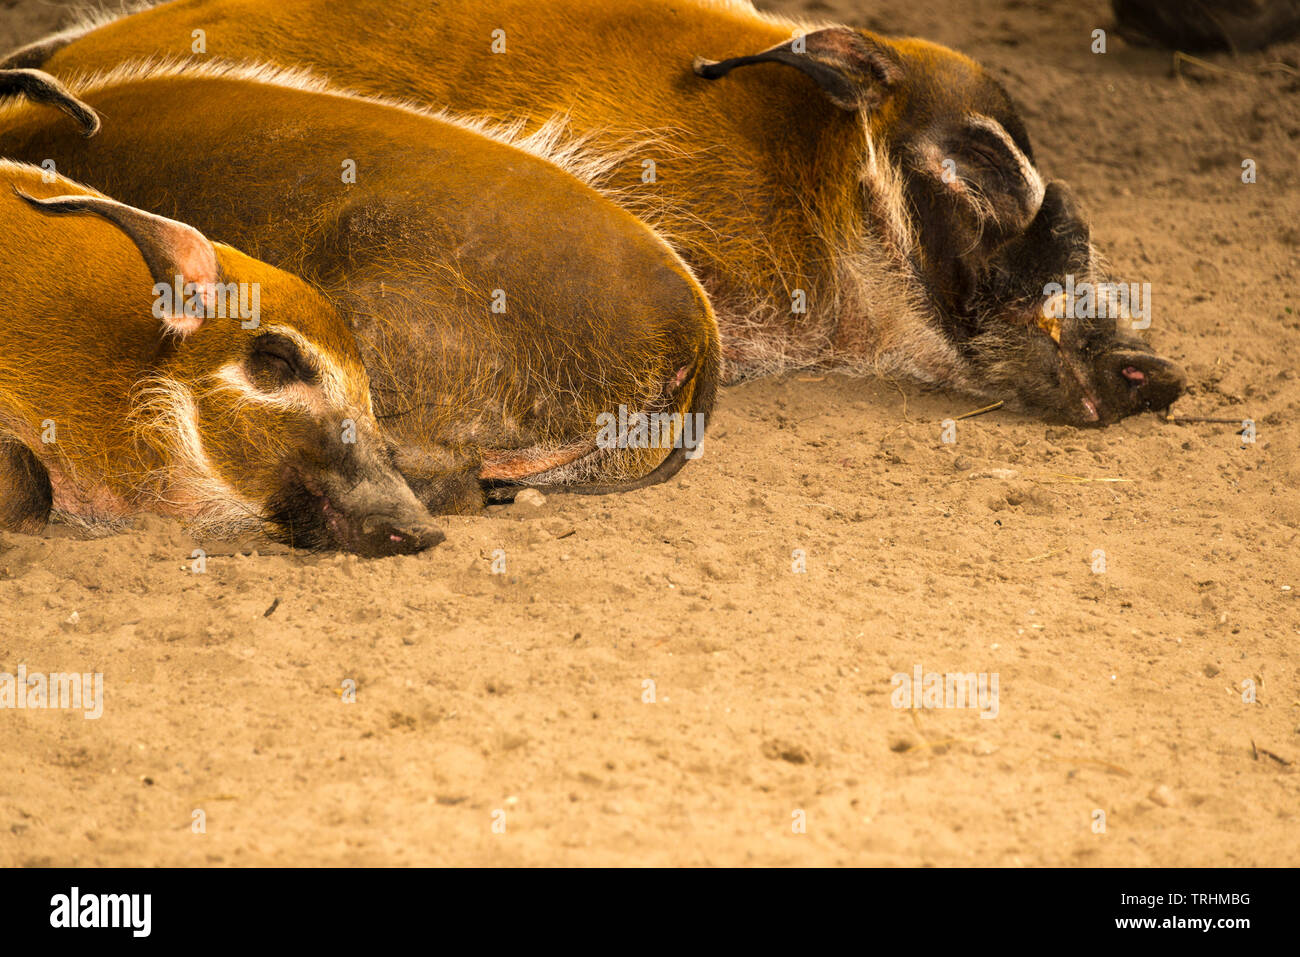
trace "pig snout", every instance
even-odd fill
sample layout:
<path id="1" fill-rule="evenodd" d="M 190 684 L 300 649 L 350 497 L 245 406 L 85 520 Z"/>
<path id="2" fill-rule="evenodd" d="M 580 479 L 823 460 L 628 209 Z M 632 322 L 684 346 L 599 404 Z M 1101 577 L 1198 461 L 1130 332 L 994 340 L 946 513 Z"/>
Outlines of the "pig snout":
<path id="1" fill-rule="evenodd" d="M 1138 345 L 1123 344 L 1114 350 L 1104 354 L 1094 366 L 1098 395 L 1101 401 L 1099 416 L 1103 423 L 1109 423 L 1139 412 L 1166 410 L 1186 389 L 1186 374 L 1178 364 L 1154 354 Z"/>
<path id="2" fill-rule="evenodd" d="M 383 476 L 377 480 L 368 478 L 351 485 L 337 481 L 327 482 L 318 502 L 335 547 L 367 557 L 418 553 L 442 542 L 446 536 L 433 523 L 432 517 L 400 478 Z"/>
<path id="3" fill-rule="evenodd" d="M 283 529 L 283 539 L 300 547 L 338 549 L 369 558 L 418 553 L 441 543 L 446 537 L 395 469 L 377 467 L 328 471 L 299 467 L 286 468 L 284 489 L 272 507 L 273 523 Z"/>
<path id="4" fill-rule="evenodd" d="M 1116 347 L 1085 362 L 1061 355 L 1060 393 L 1065 399 L 1061 406 L 1062 418 L 1080 426 L 1106 426 L 1137 413 L 1166 410 L 1185 391 L 1186 375 L 1179 365 L 1140 347 L 1136 348 Z"/>
<path id="5" fill-rule="evenodd" d="M 1067 188 L 1056 182 L 1049 183 L 1039 212 L 1024 236 L 1003 249 L 994 281 L 985 291 L 992 316 L 1004 311 L 1010 327 L 1026 330 L 1023 339 L 1004 338 L 999 359 L 1011 386 L 1027 404 L 1080 426 L 1109 425 L 1133 414 L 1166 409 L 1186 390 L 1186 373 L 1174 362 L 1155 354 L 1144 341 L 1121 333 L 1144 307 L 1150 317 L 1150 284 L 1112 282 L 1092 250 L 1088 223 Z"/>

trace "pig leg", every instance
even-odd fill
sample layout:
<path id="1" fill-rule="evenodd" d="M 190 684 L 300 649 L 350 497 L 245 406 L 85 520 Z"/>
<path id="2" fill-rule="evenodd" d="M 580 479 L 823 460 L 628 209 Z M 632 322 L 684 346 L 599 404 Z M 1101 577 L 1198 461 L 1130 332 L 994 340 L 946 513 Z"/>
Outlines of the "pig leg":
<path id="1" fill-rule="evenodd" d="M 48 521 L 53 502 L 53 492 L 48 472 L 26 445 L 11 437 L 0 435 L 0 529 L 33 534 L 43 531 Z"/>

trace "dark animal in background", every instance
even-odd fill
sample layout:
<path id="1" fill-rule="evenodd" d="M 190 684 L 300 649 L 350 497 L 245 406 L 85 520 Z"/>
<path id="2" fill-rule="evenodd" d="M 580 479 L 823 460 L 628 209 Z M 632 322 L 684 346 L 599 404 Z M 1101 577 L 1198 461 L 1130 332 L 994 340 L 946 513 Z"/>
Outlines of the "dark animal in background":
<path id="1" fill-rule="evenodd" d="M 1112 0 L 1114 13 L 1122 32 L 1171 49 L 1192 52 L 1231 51 L 1244 52 L 1253 51 L 1300 35 L 1300 0 Z"/>

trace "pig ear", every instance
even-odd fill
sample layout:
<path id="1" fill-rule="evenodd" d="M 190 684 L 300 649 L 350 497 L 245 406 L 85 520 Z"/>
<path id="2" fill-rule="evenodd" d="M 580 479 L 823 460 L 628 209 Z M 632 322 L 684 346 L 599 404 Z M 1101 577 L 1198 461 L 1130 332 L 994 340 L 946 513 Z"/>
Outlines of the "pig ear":
<path id="1" fill-rule="evenodd" d="M 65 112 L 80 124 L 84 136 L 91 137 L 100 130 L 100 118 L 92 108 L 74 96 L 55 78 L 41 71 L 32 69 L 9 69 L 0 71 L 0 98 L 21 95 L 33 101 L 49 104 Z"/>
<path id="2" fill-rule="evenodd" d="M 192 227 L 106 198 L 76 195 L 41 199 L 33 198 L 14 187 L 14 192 L 27 203 L 44 213 L 53 215 L 87 213 L 102 217 L 121 229 L 137 246 L 155 284 L 172 288 L 176 281 L 197 286 L 204 308 L 201 312 L 188 303 L 174 303 L 171 311 L 161 317 L 168 331 L 184 336 L 196 331 L 215 308 L 215 285 L 221 280 L 220 269 L 213 246 L 208 239 Z"/>
<path id="3" fill-rule="evenodd" d="M 756 54 L 719 61 L 696 58 L 694 72 L 705 79 L 719 79 L 735 68 L 762 63 L 781 63 L 795 68 L 812 78 L 835 105 L 848 112 L 874 108 L 881 103 L 904 75 L 901 65 L 892 53 L 875 40 L 848 27 L 832 27 L 810 33 Z"/>

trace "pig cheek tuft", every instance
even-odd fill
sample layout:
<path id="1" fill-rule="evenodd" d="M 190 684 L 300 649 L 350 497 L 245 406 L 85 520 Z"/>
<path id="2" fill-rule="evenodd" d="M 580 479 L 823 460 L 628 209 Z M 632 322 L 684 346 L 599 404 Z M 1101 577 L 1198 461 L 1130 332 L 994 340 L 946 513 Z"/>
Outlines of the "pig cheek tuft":
<path id="1" fill-rule="evenodd" d="M 163 320 L 164 329 L 171 334 L 184 338 L 196 332 L 201 326 L 203 322 L 202 317 L 181 315 L 171 315 Z"/>

